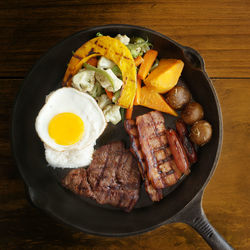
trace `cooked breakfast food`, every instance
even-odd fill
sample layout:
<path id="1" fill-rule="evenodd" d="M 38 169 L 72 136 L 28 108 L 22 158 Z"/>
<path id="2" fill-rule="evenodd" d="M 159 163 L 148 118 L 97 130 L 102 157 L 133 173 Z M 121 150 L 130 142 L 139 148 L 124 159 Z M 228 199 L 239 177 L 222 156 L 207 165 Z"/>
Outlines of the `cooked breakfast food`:
<path id="1" fill-rule="evenodd" d="M 117 101 L 119 105 L 125 108 L 128 108 L 132 106 L 136 91 L 136 68 L 134 60 L 130 51 L 126 46 L 126 45 L 119 40 L 108 36 L 100 36 L 94 38 L 90 40 L 84 44 L 75 52 L 70 61 L 64 77 L 63 82 L 64 86 L 71 86 L 72 77 L 82 68 L 83 64 L 93 57 L 100 56 L 105 56 L 105 58 L 111 61 L 118 66 L 122 74 L 122 79 L 123 83 L 120 96 Z M 118 90 L 113 83 L 111 79 L 108 84 L 112 83 L 108 91 L 115 92 Z M 108 74 L 109 75 L 112 80 L 112 75 L 110 76 L 111 71 L 106 70 L 106 78 Z M 103 72 L 98 70 L 97 72 Z"/>
<path id="2" fill-rule="evenodd" d="M 166 99 L 169 105 L 174 109 L 180 109 L 186 104 L 190 101 L 191 97 L 191 95 L 187 88 L 186 88 L 182 86 L 176 86 L 170 90 L 167 94 L 167 95 Z"/>
<path id="3" fill-rule="evenodd" d="M 123 209 L 130 212 L 139 198 L 140 182 L 140 174 L 138 169 L 136 160 L 130 152 L 126 150 L 122 142 L 114 142 L 103 146 L 96 150 L 93 156 L 93 159 L 88 169 L 78 168 L 80 169 L 71 170 L 63 180 L 62 182 L 65 187 L 77 194 L 92 198 L 101 204 L 109 204 Z"/>
<path id="4" fill-rule="evenodd" d="M 197 154 L 194 146 L 192 142 L 190 141 L 187 128 L 185 124 L 181 119 L 177 120 L 175 126 L 176 124 L 176 130 L 178 134 L 185 151 L 187 156 L 190 163 L 191 164 L 195 163 L 197 160 Z"/>
<path id="5" fill-rule="evenodd" d="M 111 122 L 116 125 L 123 118 L 119 115 L 119 111 L 123 113 L 123 108 L 127 109 L 126 117 L 131 118 L 134 105 L 139 105 L 151 108 L 177 116 L 177 114 L 167 103 L 164 98 L 160 93 L 164 93 L 176 85 L 182 71 L 184 64 L 181 60 L 171 59 L 157 59 L 158 52 L 150 48 L 151 44 L 143 39 L 138 37 L 131 39 L 125 35 L 118 34 L 115 38 L 98 34 L 98 36 L 88 41 L 79 48 L 73 55 L 68 65 L 63 81 L 63 86 L 69 86 L 90 94 L 97 100 L 99 105 L 99 99 L 106 102 L 102 108 L 107 122 Z M 141 90 L 139 82 L 143 80 L 146 85 Z M 112 118 L 114 112 L 116 119 Z"/>
<path id="6" fill-rule="evenodd" d="M 96 140 L 102 133 L 107 125 L 102 111 L 92 97 L 84 93 L 78 91 L 72 88 L 61 88 L 51 93 L 47 98 L 46 102 L 36 118 L 35 128 L 39 136 L 44 143 L 45 147 L 45 153 L 46 159 L 51 166 L 65 168 L 72 168 L 86 166 L 90 164 L 92 158 L 93 148 Z"/>
<path id="7" fill-rule="evenodd" d="M 155 91 L 145 86 L 143 86 L 140 90 L 140 101 L 137 105 L 143 106 L 149 108 L 173 115 L 174 116 L 178 116 L 178 115 L 175 110 L 170 107 L 167 103 L 163 96 Z M 130 118 L 132 117 L 128 117 L 128 119 Z"/>
<path id="8" fill-rule="evenodd" d="M 155 188 L 149 180 L 147 176 L 147 168 L 144 155 L 143 155 L 140 144 L 139 139 L 139 135 L 136 124 L 134 120 L 125 120 L 124 122 L 124 126 L 126 130 L 130 137 L 131 147 L 130 145 L 130 150 L 138 161 L 138 167 L 140 171 L 141 176 L 144 181 L 144 183 L 145 189 L 152 201 L 160 201 L 163 197 L 162 189 L 159 189 Z"/>
<path id="9" fill-rule="evenodd" d="M 139 136 L 139 140 L 143 154 L 145 157 L 147 177 L 148 177 L 150 184 L 151 182 L 156 189 L 161 189 L 174 184 L 177 182 L 181 175 L 181 171 L 177 167 L 172 155 L 172 153 L 169 147 L 168 140 L 166 135 L 166 131 L 164 117 L 160 112 L 156 111 L 152 111 L 152 112 L 136 117 L 136 124 L 138 131 Z"/>
<path id="10" fill-rule="evenodd" d="M 184 65 L 184 64 L 181 60 L 175 59 L 161 59 L 158 66 L 148 75 L 144 82 L 145 82 L 146 86 L 155 90 L 156 92 L 161 93 L 165 93 L 174 87 L 177 83 L 183 69 Z"/>
<path id="11" fill-rule="evenodd" d="M 124 127 L 130 137 L 130 142 L 131 142 L 130 146 L 130 150 L 138 160 L 138 166 L 142 179 L 144 180 L 146 172 L 146 165 L 143 154 L 141 150 L 141 148 L 139 140 L 139 136 L 138 132 L 137 127 L 134 120 L 125 120 L 124 123 Z"/>
<path id="12" fill-rule="evenodd" d="M 38 133 L 42 141 L 46 143 L 51 148 L 58 151 L 64 151 L 70 149 L 82 149 L 94 143 L 94 142 L 104 130 L 106 125 L 104 117 L 102 112 L 93 98 L 86 94 L 78 91 L 72 88 L 60 88 L 51 94 L 47 99 L 45 104 L 37 116 L 35 125 Z"/>
<path id="13" fill-rule="evenodd" d="M 92 160 L 92 156 L 94 152 L 94 144 L 90 145 L 83 149 L 77 150 L 72 150 L 58 151 L 51 148 L 44 143 L 45 153 L 45 157 L 49 165 L 53 167 L 54 168 L 74 168 L 88 166 Z"/>
<path id="14" fill-rule="evenodd" d="M 210 124 L 207 121 L 203 120 L 199 120 L 201 121 L 197 121 L 191 128 L 190 135 L 190 139 L 196 144 L 201 146 L 205 144 L 211 139 L 212 133 L 212 128 Z"/>
<path id="15" fill-rule="evenodd" d="M 170 149 L 173 155 L 176 165 L 181 172 L 181 173 L 188 174 L 189 174 L 190 170 L 189 167 L 190 167 L 188 159 L 186 153 L 182 144 L 174 129 L 170 129 L 166 131 L 166 134 Z"/>
<path id="16" fill-rule="evenodd" d="M 163 115 L 157 111 L 152 111 L 148 113 L 137 117 L 136 122 L 133 120 L 125 120 L 124 125 L 126 130 L 130 137 L 131 146 L 130 150 L 134 154 L 138 161 L 138 165 L 143 180 L 145 180 L 145 189 L 152 201 L 158 201 L 163 198 L 162 189 L 173 185 L 178 181 L 182 174 L 189 174 L 189 167 L 190 165 L 184 148 L 179 138 L 173 129 L 166 129 Z"/>
<path id="17" fill-rule="evenodd" d="M 177 84 L 185 64 L 180 59 L 162 58 L 158 59 L 158 51 L 152 49 L 152 44 L 140 37 L 129 38 L 128 36 L 119 34 L 114 38 L 98 33 L 96 37 L 88 41 L 73 53 L 63 79 L 63 87 L 49 94 L 44 105 L 36 118 L 36 131 L 44 144 L 46 160 L 50 166 L 58 168 L 73 168 L 62 181 L 63 186 L 78 195 L 91 198 L 102 204 L 108 204 L 130 211 L 135 205 L 139 197 L 141 178 L 144 182 L 145 189 L 152 201 L 160 201 L 163 197 L 163 189 L 176 184 L 182 175 L 189 174 L 191 165 L 197 161 L 197 156 L 194 144 L 203 145 L 210 140 L 212 133 L 211 125 L 203 120 L 204 112 L 201 105 L 191 100 L 191 94 L 188 89 Z M 126 149 L 121 141 L 109 143 L 99 148 L 95 146 L 97 140 L 104 131 L 109 122 L 116 125 L 124 119 L 124 112 L 126 112 L 124 126 L 130 138 L 130 151 Z M 165 127 L 165 120 L 162 113 L 178 117 L 178 109 L 182 109 L 181 114 L 182 120 L 176 121 L 176 130 Z M 152 111 L 136 117 L 132 120 L 133 112 L 138 106 L 149 107 Z M 193 125 L 190 134 L 188 125 Z"/>
<path id="18" fill-rule="evenodd" d="M 204 112 L 202 107 L 199 103 L 195 102 L 189 102 L 184 108 L 181 113 L 181 116 L 183 120 L 186 124 L 191 125 L 198 121 L 202 119 L 204 115 Z"/>

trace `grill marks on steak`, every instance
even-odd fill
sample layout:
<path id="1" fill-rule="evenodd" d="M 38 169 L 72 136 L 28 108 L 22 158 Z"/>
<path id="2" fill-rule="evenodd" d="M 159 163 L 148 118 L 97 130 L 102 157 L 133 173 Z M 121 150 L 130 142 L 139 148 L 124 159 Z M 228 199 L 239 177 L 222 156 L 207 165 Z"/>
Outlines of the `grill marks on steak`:
<path id="1" fill-rule="evenodd" d="M 89 197 L 93 196 L 93 193 L 89 184 L 87 180 L 87 173 L 85 168 L 77 168 L 79 169 L 74 169 L 69 172 L 63 180 L 62 182 L 63 186 L 64 186 L 69 189 L 76 194 L 80 195 L 84 195 Z"/>
<path id="2" fill-rule="evenodd" d="M 63 180 L 63 185 L 75 193 L 81 195 L 95 199 L 99 204 L 108 204 L 122 208 L 129 212 L 134 206 L 139 198 L 140 182 L 140 174 L 137 167 L 137 163 L 132 154 L 124 148 L 123 142 L 113 142 L 113 143 L 100 147 L 93 155 L 93 159 L 88 169 L 87 170 L 82 168 L 73 170 L 72 169 Z"/>
<path id="3" fill-rule="evenodd" d="M 138 164 L 130 152 L 125 149 L 122 142 L 114 142 L 104 146 L 95 151 L 92 162 L 88 169 L 82 168 L 71 170 L 61 183 L 66 187 L 77 194 L 95 199 L 99 204 L 108 204 L 122 208 L 126 211 L 130 211 L 135 205 L 139 198 L 140 184 L 140 174 L 144 181 L 145 189 L 152 201 L 160 201 L 163 197 L 163 188 L 174 185 L 185 171 L 177 163 L 176 158 L 183 156 L 179 146 L 175 143 L 178 138 L 170 134 L 170 130 L 166 130 L 164 118 L 160 112 L 155 111 L 137 117 L 136 121 L 132 120 L 125 120 L 124 125 L 126 130 L 130 137 L 131 145 L 130 150 L 138 160 Z M 173 151 L 173 145 L 177 148 Z M 172 148 L 170 151 L 169 143 Z"/>

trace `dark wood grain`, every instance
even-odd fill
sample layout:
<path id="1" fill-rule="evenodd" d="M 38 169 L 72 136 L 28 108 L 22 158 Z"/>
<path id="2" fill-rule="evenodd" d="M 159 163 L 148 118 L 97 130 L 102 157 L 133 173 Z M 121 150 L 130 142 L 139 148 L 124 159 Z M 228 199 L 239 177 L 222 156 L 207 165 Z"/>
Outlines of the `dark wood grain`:
<path id="1" fill-rule="evenodd" d="M 11 130 L 11 114 L 14 100 L 26 74 L 36 60 L 52 46 L 73 33 L 92 26 L 117 23 L 135 24 L 156 30 L 183 44 L 197 49 L 205 59 L 208 75 L 212 77 L 222 106 L 224 135 L 222 152 L 219 163 L 214 175 L 206 189 L 203 201 L 203 206 L 209 220 L 224 237 L 237 249 L 250 249 L 250 216 L 249 212 L 250 202 L 249 164 L 250 160 L 250 97 L 250 0 L 212 0 L 208 1 L 198 0 L 185 1 L 179 0 L 146 0 L 138 1 L 102 0 L 42 1 L 13 0 L 9 1 L 0 1 L 0 132 L 0 249 L 184 249 L 210 249 L 199 235 L 187 225 L 179 223 L 170 225 L 166 225 L 145 234 L 122 238 L 111 238 L 92 236 L 70 228 L 56 221 L 38 209 L 34 208 L 26 198 L 25 186 L 15 164 L 11 154 L 10 136 Z"/>
<path id="2" fill-rule="evenodd" d="M 0 113 L 0 149 L 1 154 L 0 163 L 0 249 L 40 248 L 45 249 L 168 249 L 209 249 L 201 237 L 192 229 L 184 224 L 179 224 L 166 225 L 146 234 L 122 238 L 112 238 L 98 237 L 79 232 L 64 225 L 54 220 L 41 211 L 31 206 L 26 197 L 24 184 L 11 157 L 9 136 L 10 130 L 9 120 L 13 102 L 22 80 L 0 80 L 1 91 L 0 102 L 1 106 Z M 250 249 L 249 235 L 250 231 L 249 196 L 249 174 L 247 170 L 250 160 L 250 124 L 249 119 L 250 107 L 249 103 L 250 89 L 249 79 L 219 79 L 213 81 L 220 99 L 222 107 L 224 127 L 224 136 L 222 152 L 218 166 L 214 175 L 206 189 L 203 202 L 204 209 L 208 218 L 220 233 L 237 249 Z"/>
<path id="3" fill-rule="evenodd" d="M 103 1 L 99 0 L 89 1 L 31 1 L 25 0 L 13 1 L 0 1 L 0 39 L 1 43 L 0 50 L 0 76 L 23 77 L 36 60 L 53 45 L 75 32 L 93 26 L 114 23 L 124 23 L 144 26 L 158 31 L 185 45 L 190 46 L 198 50 L 205 59 L 208 72 L 211 77 L 250 77 L 250 5 L 248 0 L 236 0 L 184 1 L 158 1 L 154 0 L 148 1 L 121 1 L 115 0 Z"/>

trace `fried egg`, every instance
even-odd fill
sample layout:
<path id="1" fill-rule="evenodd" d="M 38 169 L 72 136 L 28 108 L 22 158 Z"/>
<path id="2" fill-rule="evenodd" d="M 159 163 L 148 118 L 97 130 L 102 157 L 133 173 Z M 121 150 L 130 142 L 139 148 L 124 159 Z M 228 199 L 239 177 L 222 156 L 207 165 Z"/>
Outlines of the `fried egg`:
<path id="1" fill-rule="evenodd" d="M 81 150 L 94 144 L 96 140 L 103 132 L 106 126 L 105 118 L 102 111 L 92 97 L 73 88 L 60 88 L 49 95 L 44 106 L 40 111 L 36 119 L 35 126 L 37 132 L 41 140 L 51 149 L 56 151 L 77 150 Z"/>

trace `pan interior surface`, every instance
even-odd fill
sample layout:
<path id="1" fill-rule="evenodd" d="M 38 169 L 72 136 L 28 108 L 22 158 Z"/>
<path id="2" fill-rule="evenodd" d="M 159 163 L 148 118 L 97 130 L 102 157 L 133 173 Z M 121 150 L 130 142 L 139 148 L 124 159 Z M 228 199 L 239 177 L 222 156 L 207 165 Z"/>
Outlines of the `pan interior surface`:
<path id="1" fill-rule="evenodd" d="M 126 25 L 110 25 L 94 28 L 80 32 L 66 39 L 54 47 L 37 62 L 26 78 L 23 86 L 17 98 L 13 113 L 12 134 L 12 142 L 13 152 L 20 172 L 28 187 L 31 194 L 31 198 L 35 205 L 60 220 L 83 231 L 94 234 L 110 236 L 116 236 L 129 235 L 147 231 L 168 222 L 171 218 L 189 203 L 201 189 L 203 189 L 210 177 L 216 165 L 221 143 L 221 116 L 217 98 L 213 88 L 205 72 L 190 60 L 183 51 L 183 47 L 159 33 L 141 27 Z M 140 36 L 150 41 L 159 52 L 160 58 L 177 58 L 183 60 L 185 64 L 182 76 L 183 80 L 180 84 L 185 84 L 191 92 L 194 99 L 203 106 L 206 120 L 210 122 L 213 128 L 212 140 L 198 151 L 198 162 L 192 166 L 190 175 L 183 179 L 176 185 L 166 190 L 165 198 L 157 203 L 151 203 L 142 187 L 140 200 L 130 214 L 108 206 L 102 206 L 89 199 L 83 199 L 64 189 L 60 183 L 61 178 L 69 171 L 49 168 L 45 159 L 43 145 L 35 131 L 35 119 L 45 100 L 45 96 L 61 86 L 61 81 L 72 53 L 84 43 L 95 36 L 98 31 L 106 35 L 114 36 L 119 33 L 131 36 Z M 119 126 L 109 126 L 98 140 L 96 147 L 106 144 L 112 141 L 123 140 L 128 148 L 129 140 L 121 122 Z M 165 114 L 167 126 L 173 127 L 175 118 Z M 135 109 L 134 116 L 147 112 L 150 110 L 142 107 Z"/>

